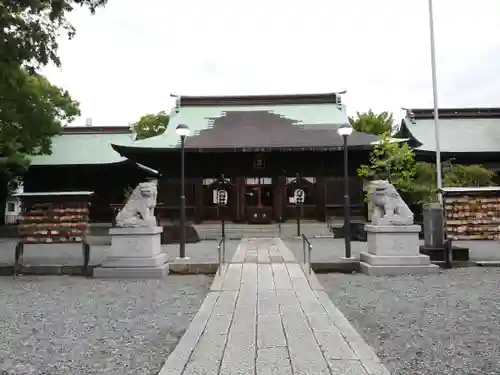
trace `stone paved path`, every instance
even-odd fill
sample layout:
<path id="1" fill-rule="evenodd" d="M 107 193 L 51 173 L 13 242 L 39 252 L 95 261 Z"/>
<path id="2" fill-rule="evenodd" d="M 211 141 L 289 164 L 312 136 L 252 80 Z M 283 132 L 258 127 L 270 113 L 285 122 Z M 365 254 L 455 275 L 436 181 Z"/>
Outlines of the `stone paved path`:
<path id="1" fill-rule="evenodd" d="M 210 292 L 178 345 L 168 358 L 159 375 L 323 375 L 390 375 L 373 351 L 364 341 L 343 315 L 332 303 L 312 272 L 297 261 L 281 239 L 246 239 L 241 242 L 230 264 L 224 266 L 214 280 Z"/>

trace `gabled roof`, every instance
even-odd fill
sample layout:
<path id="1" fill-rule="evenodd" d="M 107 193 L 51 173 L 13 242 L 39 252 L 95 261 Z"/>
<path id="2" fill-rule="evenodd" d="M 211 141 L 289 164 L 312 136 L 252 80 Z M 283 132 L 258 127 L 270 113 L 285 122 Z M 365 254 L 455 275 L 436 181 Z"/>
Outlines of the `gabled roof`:
<path id="1" fill-rule="evenodd" d="M 342 140 L 336 131 L 339 126 L 348 122 L 348 116 L 337 94 L 308 94 L 302 95 L 199 97 L 181 97 L 177 109 L 172 112 L 169 125 L 165 133 L 157 136 L 127 144 L 114 143 L 113 147 L 123 154 L 127 150 L 138 149 L 167 150 L 180 148 L 180 138 L 175 131 L 178 124 L 186 124 L 191 129 L 191 136 L 186 138 L 186 148 L 200 150 L 240 150 L 260 148 L 269 149 L 324 148 L 342 146 Z M 379 137 L 362 133 L 355 133 L 349 137 L 349 145 L 354 146 L 368 146 Z"/>
<path id="2" fill-rule="evenodd" d="M 122 162 L 126 160 L 117 153 L 111 146 L 111 142 L 119 142 L 124 143 L 133 141 L 133 136 L 129 127 L 70 127 L 64 128 L 62 134 L 53 137 L 52 142 L 52 154 L 35 156 L 31 158 L 31 166 L 67 165 L 75 165 L 108 164 Z"/>
<path id="3" fill-rule="evenodd" d="M 461 153 L 500 152 L 500 108 L 450 108 L 448 109 L 439 109 L 440 150 L 444 153 Z M 409 138 L 418 151 L 435 152 L 435 131 L 433 109 L 414 109 L 407 111 L 406 117 L 402 120 L 401 127 L 395 137 Z"/>

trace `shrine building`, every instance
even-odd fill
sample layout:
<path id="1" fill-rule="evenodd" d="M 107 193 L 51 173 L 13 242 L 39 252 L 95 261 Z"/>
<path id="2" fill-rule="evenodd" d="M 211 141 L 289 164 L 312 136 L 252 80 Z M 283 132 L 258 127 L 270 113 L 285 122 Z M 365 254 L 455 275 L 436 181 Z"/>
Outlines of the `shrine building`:
<path id="1" fill-rule="evenodd" d="M 329 94 L 181 97 L 176 110 L 172 111 L 169 126 L 165 133 L 151 138 L 135 141 L 133 132 L 125 126 L 108 127 L 90 126 L 65 128 L 61 135 L 54 137 L 52 155 L 34 156 L 31 165 L 24 179 L 25 192 L 87 190 L 95 192 L 91 208 L 91 220 L 95 222 L 110 222 L 114 216 L 110 206 L 123 203 L 125 190 L 146 178 L 147 174 L 140 165 L 160 171 L 157 213 L 161 220 L 176 220 L 180 214 L 180 139 L 175 130 L 178 124 L 186 124 L 192 132 L 185 142 L 185 187 L 187 218 L 197 223 L 218 220 L 221 214 L 214 199 L 218 179 L 222 177 L 227 181 L 229 200 L 225 215 L 229 221 L 247 223 L 267 223 L 295 219 L 297 212 L 292 199 L 295 189 L 300 188 L 306 192 L 302 215 L 303 219 L 323 221 L 330 216 L 343 217 L 343 141 L 337 131 L 339 126 L 348 122 L 347 112 L 338 94 Z M 379 137 L 355 131 L 348 139 L 351 210 L 354 217 L 364 217 L 365 211 L 362 188 L 363 183 L 356 171 L 360 164 L 367 163 L 370 150 Z"/>

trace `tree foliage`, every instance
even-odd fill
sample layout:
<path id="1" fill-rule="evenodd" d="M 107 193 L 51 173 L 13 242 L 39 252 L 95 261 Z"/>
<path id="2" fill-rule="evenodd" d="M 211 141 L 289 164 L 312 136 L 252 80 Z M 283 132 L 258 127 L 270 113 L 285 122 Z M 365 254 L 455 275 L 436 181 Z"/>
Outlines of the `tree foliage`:
<path id="1" fill-rule="evenodd" d="M 480 165 L 476 164 L 470 165 L 462 165 L 454 164 L 450 161 L 446 161 L 442 163 L 442 183 L 444 187 L 479 187 L 496 185 L 495 180 L 496 174 Z M 420 187 L 420 201 L 425 202 L 437 201 L 436 181 L 437 177 L 436 164 L 421 162 L 417 164 L 415 184 Z"/>
<path id="2" fill-rule="evenodd" d="M 77 7 L 87 7 L 93 14 L 97 8 L 106 4 L 108 0 L 1 0 L 0 5 L 0 72 L 5 72 L 6 65 L 10 67 L 26 67 L 31 73 L 36 69 L 51 63 L 60 66 L 60 60 L 58 56 L 58 43 L 57 38 L 64 34 L 71 39 L 75 34 L 75 30 L 66 17 Z"/>
<path id="3" fill-rule="evenodd" d="M 78 103 L 71 98 L 68 92 L 50 83 L 45 77 L 35 74 L 29 74 L 23 69 L 18 69 L 14 77 L 17 83 L 18 90 L 14 91 L 4 87 L 0 80 L 0 154 L 7 159 L 7 166 L 25 166 L 29 163 L 28 155 L 50 154 L 51 149 L 51 137 L 59 133 L 62 127 L 73 120 L 80 112 Z"/>
<path id="4" fill-rule="evenodd" d="M 387 180 L 391 182 L 401 194 L 408 196 L 414 195 L 415 191 L 415 187 L 413 183 L 415 179 L 416 169 L 415 154 L 413 150 L 409 148 L 408 144 L 403 142 L 395 142 L 388 133 L 382 134 L 380 142 L 374 146 L 370 154 L 368 165 L 361 165 L 358 169 L 358 175 L 367 180 Z"/>
<path id="5" fill-rule="evenodd" d="M 367 180 L 388 180 L 393 184 L 407 202 L 412 203 L 425 203 L 437 201 L 436 176 L 436 165 L 432 163 L 416 162 L 414 152 L 406 143 L 396 142 L 387 134 L 383 134 L 380 143 L 374 146 L 370 155 L 369 164 L 360 166 L 357 174 Z M 496 174 L 479 165 L 456 165 L 447 160 L 442 164 L 443 186 L 448 187 L 467 187 L 495 185 L 494 178 Z"/>
<path id="6" fill-rule="evenodd" d="M 97 7 L 105 5 L 108 0 L 1 0 L 0 5 L 0 156 L 8 161 L 7 166 L 26 165 L 28 160 L 27 156 L 50 153 L 51 145 L 51 137 L 59 132 L 62 125 L 74 119 L 79 113 L 78 103 L 72 100 L 68 92 L 51 84 L 47 79 L 36 73 L 38 69 L 51 63 L 57 66 L 61 65 L 58 53 L 58 38 L 65 35 L 70 38 L 75 35 L 75 30 L 66 17 L 78 7 L 85 7 L 93 13 Z"/>
<path id="7" fill-rule="evenodd" d="M 366 112 L 357 112 L 356 117 L 349 117 L 349 120 L 354 130 L 361 132 L 378 135 L 381 135 L 385 133 L 391 133 L 392 127 L 394 122 L 392 113 L 386 111 L 379 113 L 374 113 L 371 109 Z"/>
<path id="8" fill-rule="evenodd" d="M 137 135 L 136 139 L 143 139 L 155 136 L 163 133 L 167 128 L 169 121 L 169 115 L 165 111 L 161 111 L 155 114 L 148 114 L 141 117 L 138 121 L 133 124 L 134 129 Z"/>

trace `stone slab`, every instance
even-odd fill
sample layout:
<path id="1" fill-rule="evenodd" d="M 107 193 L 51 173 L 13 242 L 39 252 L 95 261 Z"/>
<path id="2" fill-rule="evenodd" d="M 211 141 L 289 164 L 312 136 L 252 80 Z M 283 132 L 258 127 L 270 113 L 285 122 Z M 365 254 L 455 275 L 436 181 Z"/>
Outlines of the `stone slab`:
<path id="1" fill-rule="evenodd" d="M 411 256 L 381 256 L 364 252 L 360 252 L 360 261 L 376 266 L 401 266 L 424 265 L 430 265 L 430 260 L 429 256 L 420 254 Z"/>
<path id="2" fill-rule="evenodd" d="M 107 256 L 112 257 L 148 257 L 150 258 L 156 256 L 161 253 L 161 234 L 152 234 L 150 235 L 131 235 L 113 236 L 111 247 L 108 252 Z"/>
<path id="3" fill-rule="evenodd" d="M 257 353 L 257 357 L 256 364 L 257 374 L 262 375 L 293 375 L 288 350 L 286 347 L 273 347 L 271 348 L 266 348 L 258 349 Z"/>
<path id="4" fill-rule="evenodd" d="M 391 256 L 412 255 L 419 255 L 419 247 L 420 241 L 417 233 L 408 231 L 396 232 L 390 232 L 367 232 L 367 239 L 368 253 L 379 255 Z"/>
<path id="5" fill-rule="evenodd" d="M 152 267 L 154 268 L 163 266 L 168 261 L 168 257 L 166 253 L 161 253 L 153 257 L 107 257 L 102 263 L 101 267 L 108 268 L 119 268 L 142 267 Z"/>
<path id="6" fill-rule="evenodd" d="M 350 325 L 342 314 L 337 311 L 314 275 L 304 272 L 303 265 L 295 261 L 274 263 L 270 258 L 270 262 L 232 263 L 222 266 L 220 274 L 216 274 L 209 294 L 195 318 L 174 351 L 169 357 L 159 375 L 184 375 L 203 374 L 226 375 L 241 374 L 278 375 L 333 374 L 388 375 L 376 356 Z M 282 250 L 279 239 L 244 240 L 241 245 L 249 246 L 244 255 L 258 257 L 260 251 L 273 257 Z M 339 324 L 334 318 L 338 313 L 343 320 Z M 334 312 L 330 314 L 325 306 L 329 303 Z M 209 313 L 207 303 L 211 306 Z"/>
<path id="7" fill-rule="evenodd" d="M 328 314 L 363 366 L 370 375 L 391 375 L 390 373 L 380 361 L 373 350 L 363 339 L 360 335 L 335 305 L 334 305 L 325 291 L 316 291 L 315 293 L 318 299 Z"/>
<path id="8" fill-rule="evenodd" d="M 183 372 L 183 375 L 198 375 L 202 374 L 211 375 L 218 375 L 220 365 L 224 351 L 227 339 L 226 334 L 209 334 L 203 333 L 192 354 Z M 199 369 L 203 369 L 202 373 Z"/>
<path id="9" fill-rule="evenodd" d="M 222 264 L 217 270 L 215 277 L 211 285 L 210 290 L 213 291 L 220 291 L 222 290 L 223 282 L 224 282 L 226 273 L 229 267 L 228 266 L 230 265 L 226 264 Z"/>
<path id="10" fill-rule="evenodd" d="M 421 226 L 416 224 L 412 225 L 395 225 L 391 226 L 387 225 L 378 225 L 366 224 L 364 227 L 365 231 L 369 233 L 417 233 L 417 234 L 421 232 Z"/>
<path id="11" fill-rule="evenodd" d="M 185 367 L 201 336 L 205 328 L 220 294 L 219 292 L 210 292 L 205 299 L 200 309 L 172 353 L 170 354 L 158 375 L 182 375 Z"/>
<path id="12" fill-rule="evenodd" d="M 93 274 L 94 278 L 113 279 L 161 279 L 167 276 L 169 272 L 169 264 L 164 264 L 163 266 L 155 267 L 137 267 L 117 268 L 99 267 L 95 268 Z"/>
<path id="13" fill-rule="evenodd" d="M 115 227 L 109 229 L 109 234 L 113 236 L 127 236 L 131 235 L 135 236 L 140 235 L 152 235 L 159 234 L 163 232 L 163 227 Z"/>
<path id="14" fill-rule="evenodd" d="M 395 266 L 380 266 L 372 265 L 367 263 L 361 262 L 360 264 L 361 268 L 361 272 L 367 275 L 372 276 L 388 276 L 411 275 L 417 275 L 436 274 L 440 272 L 439 266 L 433 264 L 425 265 L 413 265 L 403 266 L 399 265 Z"/>

